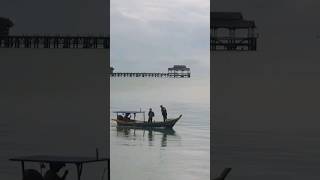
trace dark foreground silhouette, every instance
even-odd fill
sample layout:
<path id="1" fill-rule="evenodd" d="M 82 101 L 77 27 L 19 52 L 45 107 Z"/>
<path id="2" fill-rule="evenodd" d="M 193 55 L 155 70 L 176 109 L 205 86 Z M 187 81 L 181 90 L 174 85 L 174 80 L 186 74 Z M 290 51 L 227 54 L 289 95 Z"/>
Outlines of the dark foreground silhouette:
<path id="1" fill-rule="evenodd" d="M 225 168 L 221 174 L 217 177 L 212 180 L 224 180 L 226 177 L 230 172 L 232 168 Z"/>

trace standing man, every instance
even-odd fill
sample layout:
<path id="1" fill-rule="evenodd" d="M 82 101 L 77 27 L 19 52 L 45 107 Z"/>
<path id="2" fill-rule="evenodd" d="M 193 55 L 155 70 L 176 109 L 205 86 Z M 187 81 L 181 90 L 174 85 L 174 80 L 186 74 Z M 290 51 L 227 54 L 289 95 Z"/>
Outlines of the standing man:
<path id="1" fill-rule="evenodd" d="M 155 115 L 153 111 L 152 112 L 152 108 L 149 109 L 148 118 L 148 123 L 151 123 L 153 118 Z"/>
<path id="2" fill-rule="evenodd" d="M 167 118 L 167 111 L 165 107 L 161 105 L 160 106 L 161 110 L 164 122 L 165 122 L 165 121 Z"/>

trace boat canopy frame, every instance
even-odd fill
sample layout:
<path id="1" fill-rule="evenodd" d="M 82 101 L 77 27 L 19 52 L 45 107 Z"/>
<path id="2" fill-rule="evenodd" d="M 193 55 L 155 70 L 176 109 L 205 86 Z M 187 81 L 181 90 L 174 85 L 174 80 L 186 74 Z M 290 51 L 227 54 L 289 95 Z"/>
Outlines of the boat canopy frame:
<path id="1" fill-rule="evenodd" d="M 143 120 L 145 123 L 145 111 L 140 111 L 142 110 L 138 111 L 113 111 L 113 113 L 115 113 L 118 118 L 119 113 L 120 114 L 124 114 L 129 113 L 130 114 L 134 114 L 134 121 L 135 119 L 135 114 L 143 114 Z"/>
<path id="2" fill-rule="evenodd" d="M 34 155 L 36 156 L 27 156 L 15 157 L 8 160 L 12 161 L 16 161 L 21 163 L 22 173 L 22 179 L 26 178 L 25 177 L 25 170 L 26 172 L 25 166 L 25 162 L 41 163 L 40 164 L 40 170 L 43 163 L 57 163 L 72 164 L 76 165 L 77 173 L 77 180 L 81 180 L 81 177 L 83 168 L 83 164 L 107 161 L 108 165 L 108 179 L 110 179 L 110 159 L 108 158 L 91 157 L 78 157 L 58 156 L 38 155 Z"/>

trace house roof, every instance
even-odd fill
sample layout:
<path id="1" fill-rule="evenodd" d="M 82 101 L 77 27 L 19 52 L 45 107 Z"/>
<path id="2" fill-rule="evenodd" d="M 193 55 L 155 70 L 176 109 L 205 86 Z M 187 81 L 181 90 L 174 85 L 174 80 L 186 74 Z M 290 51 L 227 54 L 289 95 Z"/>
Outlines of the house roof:
<path id="1" fill-rule="evenodd" d="M 241 13 L 239 12 L 211 12 L 211 28 L 235 28 L 239 29 L 250 28 L 255 28 L 255 22 L 253 21 L 243 19 L 243 17 Z"/>
<path id="2" fill-rule="evenodd" d="M 256 26 L 255 27 L 255 22 L 253 21 L 242 20 L 240 21 L 235 20 L 229 21 L 224 21 L 218 20 L 220 21 L 214 21 L 213 24 L 213 28 L 235 28 L 239 29 L 250 28 L 255 28 Z"/>
<path id="3" fill-rule="evenodd" d="M 215 20 L 243 20 L 243 17 L 241 13 L 239 12 L 211 12 L 211 17 Z"/>
<path id="4" fill-rule="evenodd" d="M 186 65 L 175 65 L 172 67 L 167 69 L 170 70 L 177 70 L 186 71 L 184 70 L 189 71 L 190 71 L 190 68 L 187 68 Z"/>

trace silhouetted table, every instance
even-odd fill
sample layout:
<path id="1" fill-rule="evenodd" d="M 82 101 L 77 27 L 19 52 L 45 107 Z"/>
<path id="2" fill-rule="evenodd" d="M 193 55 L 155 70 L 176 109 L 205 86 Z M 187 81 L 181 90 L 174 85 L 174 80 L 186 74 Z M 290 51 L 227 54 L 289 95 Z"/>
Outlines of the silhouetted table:
<path id="1" fill-rule="evenodd" d="M 53 163 L 55 162 L 69 164 L 75 164 L 77 169 L 78 180 L 82 179 L 81 178 L 82 171 L 83 167 L 83 164 L 88 163 L 92 163 L 96 162 L 107 161 L 108 163 L 108 180 L 110 180 L 110 159 L 104 158 L 96 159 L 98 158 L 92 157 L 82 157 L 74 156 L 76 157 L 68 156 L 45 156 L 42 155 L 38 156 L 23 156 L 9 159 L 12 161 L 17 161 L 21 162 L 22 170 L 22 175 L 24 175 L 25 171 L 25 167 L 24 163 L 27 162 L 49 163 Z"/>

